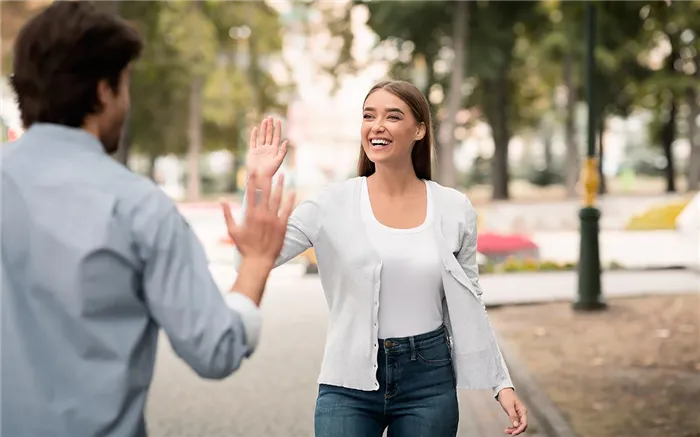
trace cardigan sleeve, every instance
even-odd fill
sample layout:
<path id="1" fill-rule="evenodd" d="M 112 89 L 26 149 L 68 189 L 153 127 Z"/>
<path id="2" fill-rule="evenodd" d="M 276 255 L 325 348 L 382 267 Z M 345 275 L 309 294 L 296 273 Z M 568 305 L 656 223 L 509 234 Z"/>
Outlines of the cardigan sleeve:
<path id="1" fill-rule="evenodd" d="M 457 255 L 457 260 L 472 284 L 473 284 L 480 300 L 483 293 L 479 281 L 479 273 L 477 259 L 477 213 L 469 200 L 465 197 L 465 225 L 462 230 L 460 250 Z M 508 369 L 499 347 L 496 342 L 497 352 L 505 379 L 500 384 L 493 388 L 493 393 L 496 398 L 499 392 L 505 388 L 514 388 Z M 486 318 L 492 330 L 493 330 L 487 315 Z M 496 338 L 494 331 L 494 339 Z"/>

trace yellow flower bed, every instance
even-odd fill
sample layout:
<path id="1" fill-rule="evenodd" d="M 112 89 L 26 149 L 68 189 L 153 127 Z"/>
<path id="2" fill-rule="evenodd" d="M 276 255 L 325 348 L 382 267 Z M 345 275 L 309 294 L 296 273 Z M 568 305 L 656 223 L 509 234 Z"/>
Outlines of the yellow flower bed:
<path id="1" fill-rule="evenodd" d="M 480 274 L 499 273 L 526 272 L 545 272 L 568 271 L 572 271 L 577 269 L 577 264 L 570 262 L 559 262 L 547 260 L 543 260 L 539 261 L 531 258 L 521 259 L 514 257 L 509 257 L 501 263 L 496 263 L 489 261 L 484 264 L 479 266 L 479 270 Z M 612 261 L 601 267 L 605 270 L 621 270 L 625 267 L 616 261 Z"/>
<path id="2" fill-rule="evenodd" d="M 676 219 L 689 203 L 689 201 L 682 201 L 654 207 L 641 214 L 632 217 L 627 224 L 626 229 L 631 231 L 648 230 L 672 230 L 676 229 Z"/>

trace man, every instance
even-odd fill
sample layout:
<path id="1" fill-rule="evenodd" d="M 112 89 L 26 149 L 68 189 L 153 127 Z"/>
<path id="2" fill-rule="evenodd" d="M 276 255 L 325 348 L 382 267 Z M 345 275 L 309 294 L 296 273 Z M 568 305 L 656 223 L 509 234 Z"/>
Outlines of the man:
<path id="1" fill-rule="evenodd" d="M 235 371 L 257 346 L 260 324 L 258 309 L 267 277 L 280 250 L 294 199 L 282 201 L 282 184 L 271 194 L 271 180 L 253 176 L 249 184 L 249 209 L 241 226 L 234 223 L 227 205 L 223 205 L 229 233 L 245 257 L 232 291 L 224 298 L 211 278 L 204 249 L 171 200 L 151 182 L 132 173 L 107 155 L 116 150 L 129 102 L 129 73 L 143 46 L 137 34 L 118 18 L 97 12 L 86 2 L 56 2 L 26 24 L 16 42 L 12 82 L 27 133 L 2 149 L 2 182 L 1 235 L 2 275 L 1 435 L 21 437 L 60 436 L 145 436 L 144 407 L 153 372 L 159 327 L 164 329 L 176 353 L 204 378 L 223 378 Z"/>

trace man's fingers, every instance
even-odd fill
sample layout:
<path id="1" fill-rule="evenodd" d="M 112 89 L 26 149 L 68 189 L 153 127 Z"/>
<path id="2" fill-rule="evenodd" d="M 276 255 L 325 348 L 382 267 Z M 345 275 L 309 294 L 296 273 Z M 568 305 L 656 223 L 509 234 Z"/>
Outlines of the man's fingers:
<path id="1" fill-rule="evenodd" d="M 283 202 L 279 213 L 279 217 L 282 223 L 286 226 L 289 218 L 294 208 L 295 198 L 295 193 L 290 193 L 285 197 Z"/>
<path id="2" fill-rule="evenodd" d="M 251 131 L 249 141 L 249 149 L 253 149 L 256 148 L 257 144 L 258 131 L 257 127 L 254 127 Z"/>
<path id="3" fill-rule="evenodd" d="M 274 125 L 275 127 L 273 134 L 271 144 L 275 146 L 278 146 L 280 141 L 281 133 L 281 121 L 277 119 Z"/>
<path id="4" fill-rule="evenodd" d="M 269 117 L 266 121 L 265 143 L 263 144 L 268 145 L 274 144 L 272 142 L 273 137 L 274 127 L 273 121 L 271 117 Z"/>
<path id="5" fill-rule="evenodd" d="M 271 195 L 270 204 L 270 210 L 273 214 L 277 215 L 278 211 L 279 211 L 284 189 L 284 174 L 280 173 L 277 181 L 276 188 Z"/>
<path id="6" fill-rule="evenodd" d="M 246 187 L 246 191 L 245 195 L 246 199 L 246 210 L 253 212 L 257 207 L 257 195 L 256 191 L 258 188 L 258 176 L 256 172 L 252 171 L 248 176 L 248 181 Z"/>
<path id="7" fill-rule="evenodd" d="M 232 214 L 230 206 L 226 201 L 220 201 L 220 203 L 224 217 L 228 232 L 231 233 L 237 226 Z"/>
<path id="8" fill-rule="evenodd" d="M 259 196 L 257 200 L 258 206 L 263 208 L 265 210 L 269 210 L 270 204 L 270 200 L 272 180 L 272 176 L 257 175 L 256 181 L 257 189 L 257 195 Z"/>

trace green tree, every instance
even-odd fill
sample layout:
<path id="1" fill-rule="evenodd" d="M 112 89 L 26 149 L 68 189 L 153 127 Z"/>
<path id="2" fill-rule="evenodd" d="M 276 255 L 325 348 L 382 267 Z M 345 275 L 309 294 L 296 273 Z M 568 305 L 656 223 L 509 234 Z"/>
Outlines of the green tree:
<path id="1" fill-rule="evenodd" d="M 134 66 L 131 82 L 131 90 L 132 100 L 128 136 L 134 151 L 144 155 L 150 160 L 149 176 L 154 179 L 155 161 L 158 157 L 171 153 L 178 155 L 184 154 L 187 149 L 186 127 L 188 71 L 179 57 L 179 53 L 173 42 L 162 29 L 160 20 L 164 2 L 143 2 L 131 1 L 122 3 L 121 15 L 137 27 L 145 41 L 144 51 L 141 58 Z"/>
<path id="2" fill-rule="evenodd" d="M 687 125 L 691 121 L 682 119 L 681 112 L 693 112 L 697 106 L 698 81 L 697 72 L 699 67 L 697 54 L 700 49 L 700 40 L 697 35 L 700 31 L 700 2 L 695 1 L 673 2 L 670 7 L 661 2 L 649 2 L 641 8 L 640 13 L 643 19 L 643 27 L 645 31 L 642 36 L 647 44 L 642 57 L 644 64 L 652 73 L 640 85 L 638 89 L 637 101 L 641 107 L 652 111 L 655 117 L 651 127 L 652 138 L 661 145 L 667 162 L 665 173 L 668 192 L 676 191 L 673 145 L 680 132 L 679 127 L 686 123 L 685 130 L 686 135 L 691 132 Z M 666 55 L 661 65 L 655 65 L 650 61 L 660 50 L 665 50 Z M 692 145 L 698 146 L 698 138 L 688 135 Z M 695 160 L 699 160 L 697 148 L 694 156 Z"/>
<path id="3" fill-rule="evenodd" d="M 470 58 L 479 60 L 470 64 L 467 73 L 469 86 L 463 104 L 483 114 L 485 120 L 491 127 L 495 145 L 495 151 L 492 165 L 493 197 L 498 200 L 508 198 L 508 144 L 513 132 L 513 126 L 518 124 L 513 98 L 517 91 L 519 78 L 513 77 L 514 52 L 518 28 L 521 22 L 533 19 L 536 2 L 527 1 L 523 2 L 476 2 L 471 5 L 468 21 L 469 37 L 465 48 Z M 449 71 L 436 67 L 447 63 L 445 47 L 453 47 L 450 40 L 453 34 L 457 2 L 401 1 L 397 2 L 369 2 L 366 6 L 370 13 L 368 24 L 382 41 L 403 49 L 408 42 L 412 46 L 408 56 L 395 62 L 394 72 L 407 79 L 412 79 L 417 58 L 426 61 L 427 90 L 442 89 L 446 93 L 462 93 L 463 89 L 452 89 L 449 85 Z M 347 47 L 353 43 L 342 23 L 347 21 L 347 16 L 332 20 L 329 29 L 337 31 L 336 36 L 343 37 L 345 44 L 332 72 L 351 71 L 356 65 L 349 56 Z M 438 106 L 436 119 L 440 124 L 445 122 L 444 114 Z M 442 147 L 442 141 L 438 141 L 438 157 Z"/>
<path id="4" fill-rule="evenodd" d="M 286 113 L 286 103 L 280 100 L 289 84 L 278 84 L 268 68 L 268 63 L 277 58 L 282 49 L 282 25 L 277 12 L 264 2 L 211 2 L 204 3 L 206 13 L 215 27 L 219 46 L 217 65 L 209 76 L 205 89 L 205 135 L 208 149 L 225 149 L 233 153 L 235 157 L 231 187 L 235 190 L 237 169 L 242 162 L 247 145 L 247 132 L 266 112 Z"/>
<path id="5" fill-rule="evenodd" d="M 471 33 L 469 53 L 477 62 L 472 63 L 471 75 L 475 80 L 474 92 L 469 96 L 468 105 L 480 108 L 484 115 L 485 120 L 491 128 L 494 142 L 494 154 L 492 160 L 493 199 L 509 199 L 509 189 L 508 147 L 515 129 L 523 122 L 519 118 L 520 112 L 514 102 L 514 98 L 519 92 L 521 78 L 514 67 L 518 61 L 516 54 L 516 44 L 518 37 L 524 30 L 524 24 L 537 18 L 537 2 L 523 1 L 521 2 L 490 2 L 476 3 L 475 11 L 471 15 Z"/>

